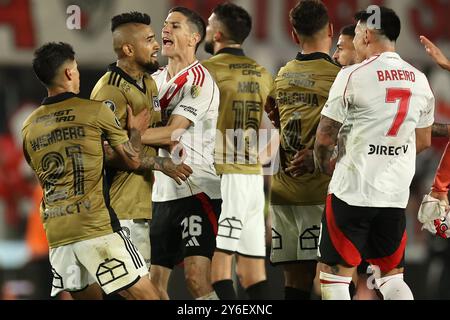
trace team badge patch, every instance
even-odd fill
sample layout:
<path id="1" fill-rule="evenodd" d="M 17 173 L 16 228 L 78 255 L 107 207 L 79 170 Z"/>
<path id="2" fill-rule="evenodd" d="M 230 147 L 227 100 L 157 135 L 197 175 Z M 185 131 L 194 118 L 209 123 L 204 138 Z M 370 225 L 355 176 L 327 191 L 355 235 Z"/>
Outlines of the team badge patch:
<path id="1" fill-rule="evenodd" d="M 160 103 L 158 97 L 154 96 L 153 95 L 152 101 L 153 99 L 153 107 L 154 111 L 156 111 L 160 112 L 161 110 Z"/>
<path id="2" fill-rule="evenodd" d="M 200 92 L 200 86 L 196 85 L 192 85 L 191 90 L 191 95 L 193 99 L 194 97 L 194 99 L 199 96 Z"/>
<path id="3" fill-rule="evenodd" d="M 104 102 L 111 110 L 111 111 L 115 112 L 116 111 L 116 107 L 114 102 L 111 100 L 105 100 Z"/>

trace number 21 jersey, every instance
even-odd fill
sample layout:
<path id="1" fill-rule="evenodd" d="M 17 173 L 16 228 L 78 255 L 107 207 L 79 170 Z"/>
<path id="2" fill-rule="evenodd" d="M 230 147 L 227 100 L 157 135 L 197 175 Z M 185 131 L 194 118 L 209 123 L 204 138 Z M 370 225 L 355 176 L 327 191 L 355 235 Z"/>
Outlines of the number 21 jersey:
<path id="1" fill-rule="evenodd" d="M 24 152 L 28 162 L 35 172 L 44 190 L 44 198 L 41 207 L 41 217 L 50 247 L 55 247 L 101 236 L 120 230 L 120 226 L 115 213 L 109 204 L 109 191 L 104 178 L 104 161 L 102 135 L 106 138 L 112 147 L 125 143 L 128 139 L 126 131 L 122 130 L 119 122 L 107 104 L 97 101 L 81 99 L 70 93 L 65 93 L 45 99 L 42 105 L 30 115 L 24 123 L 22 131 Z"/>

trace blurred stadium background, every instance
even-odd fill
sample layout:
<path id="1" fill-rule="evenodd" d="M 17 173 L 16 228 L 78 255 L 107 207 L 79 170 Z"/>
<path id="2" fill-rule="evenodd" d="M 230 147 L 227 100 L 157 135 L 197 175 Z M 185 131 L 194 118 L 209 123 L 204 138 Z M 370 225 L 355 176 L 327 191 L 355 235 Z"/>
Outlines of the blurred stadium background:
<path id="1" fill-rule="evenodd" d="M 40 192 L 33 177 L 22 156 L 20 130 L 23 120 L 47 94 L 32 73 L 31 64 L 33 50 L 48 41 L 64 41 L 72 44 L 76 52 L 81 74 L 81 96 L 88 97 L 96 81 L 104 72 L 108 64 L 114 61 L 114 54 L 111 47 L 110 18 L 118 13 L 136 10 L 148 13 L 152 18 L 152 27 L 160 39 L 160 31 L 169 8 L 180 4 L 196 10 L 206 19 L 213 7 L 222 1 L 216 0 L 0 0 L 0 299 L 47 299 L 50 288 L 50 275 L 46 244 L 43 240 L 35 204 L 40 197 Z M 418 39 L 418 35 L 426 35 L 440 46 L 446 55 L 450 57 L 450 0 L 380 0 L 374 1 L 352 0 L 325 0 L 337 35 L 341 27 L 352 22 L 353 13 L 372 4 L 388 6 L 396 10 L 402 21 L 402 31 L 398 45 L 398 51 L 403 58 L 427 74 L 436 96 L 436 121 L 450 122 L 450 75 L 436 67 L 425 53 Z M 408 244 L 406 252 L 406 278 L 417 299 L 450 299 L 450 242 L 441 239 L 433 238 L 421 230 L 416 215 L 422 196 L 428 192 L 441 154 L 446 143 L 446 139 L 434 139 L 432 148 L 417 158 L 417 172 L 411 188 L 411 197 L 408 209 Z M 246 8 L 253 15 L 253 30 L 244 47 L 247 54 L 268 68 L 273 74 L 287 61 L 294 58 L 297 50 L 291 41 L 288 12 L 298 0 L 239 0 L 234 2 Z M 177 270 L 171 282 L 171 291 L 173 298 L 188 298 L 182 279 L 181 271 Z M 278 269 L 269 266 L 269 279 L 277 298 L 282 298 L 282 276 Z M 70 5 L 77 5 L 81 10 L 81 29 L 70 30 L 66 24 L 72 12 L 67 10 Z M 201 46 L 198 53 L 201 59 L 208 57 Z M 166 62 L 161 58 L 161 64 Z"/>

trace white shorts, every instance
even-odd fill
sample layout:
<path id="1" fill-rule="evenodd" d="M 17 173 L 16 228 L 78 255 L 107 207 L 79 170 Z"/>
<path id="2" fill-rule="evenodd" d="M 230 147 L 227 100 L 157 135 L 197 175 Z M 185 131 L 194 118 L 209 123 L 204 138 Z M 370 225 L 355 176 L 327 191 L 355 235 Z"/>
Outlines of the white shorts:
<path id="1" fill-rule="evenodd" d="M 148 274 L 148 270 L 146 266 L 143 258 L 131 241 L 122 230 L 111 234 L 87 240 L 77 242 L 55 248 L 51 248 L 49 254 L 53 275 L 52 289 L 51 296 L 55 296 L 62 291 L 81 291 L 91 284 L 97 282 L 106 294 L 114 293 L 128 288 L 134 284 L 142 277 Z"/>
<path id="2" fill-rule="evenodd" d="M 265 257 L 265 237 L 264 208 L 265 200 L 263 186 L 263 176 L 252 174 L 223 174 L 221 180 L 222 208 L 219 220 L 218 234 L 216 240 L 216 247 L 221 250 L 240 254 L 253 257 Z"/>
<path id="3" fill-rule="evenodd" d="M 121 227 L 126 233 L 133 243 L 137 248 L 139 252 L 143 257 L 149 270 L 151 263 L 150 259 L 151 255 L 150 234 L 150 220 L 144 219 L 139 219 L 137 220 L 120 220 Z"/>
<path id="4" fill-rule="evenodd" d="M 303 206 L 277 205 L 270 205 L 270 210 L 272 222 L 272 245 L 270 259 L 273 264 L 317 259 L 317 251 L 319 238 L 321 218 L 324 210 L 324 205 Z"/>

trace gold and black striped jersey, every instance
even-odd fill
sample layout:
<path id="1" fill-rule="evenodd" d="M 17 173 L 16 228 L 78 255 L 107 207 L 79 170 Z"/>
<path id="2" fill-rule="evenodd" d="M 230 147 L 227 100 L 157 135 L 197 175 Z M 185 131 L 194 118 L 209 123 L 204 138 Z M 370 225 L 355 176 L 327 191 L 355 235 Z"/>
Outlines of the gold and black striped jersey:
<path id="1" fill-rule="evenodd" d="M 281 68 L 275 80 L 275 91 L 270 94 L 276 101 L 280 116 L 280 125 L 281 145 L 280 149 L 281 169 L 273 178 L 271 190 L 271 203 L 277 205 L 315 205 L 324 203 L 330 178 L 317 171 L 297 177 L 293 177 L 284 171 L 298 150 L 306 149 L 313 149 L 316 131 L 319 123 L 322 109 L 328 98 L 329 91 L 340 69 L 327 54 L 317 52 L 305 55 L 299 53 L 296 58 Z"/>
<path id="2" fill-rule="evenodd" d="M 105 235 L 119 230 L 120 226 L 114 211 L 109 205 L 108 192 L 105 179 L 103 144 L 102 137 L 106 138 L 112 147 L 125 143 L 128 139 L 127 132 L 121 128 L 118 120 L 105 103 L 78 98 L 72 93 L 64 93 L 59 95 L 46 98 L 41 106 L 36 110 L 25 120 L 22 130 L 24 154 L 28 162 L 36 174 L 44 191 L 44 197 L 41 206 L 41 218 L 43 222 L 49 244 L 52 248 Z"/>
<path id="3" fill-rule="evenodd" d="M 149 109 L 151 116 L 149 126 L 155 126 L 161 122 L 158 94 L 156 84 L 150 75 L 144 75 L 142 85 L 142 87 L 122 69 L 113 64 L 108 67 L 108 71 L 100 78 L 91 93 L 91 99 L 100 100 L 105 101 L 115 113 L 120 122 L 122 128 L 126 128 L 127 116 L 127 103 L 133 110 L 133 114 L 137 114 L 145 108 Z M 151 207 L 151 200 L 153 177 L 152 171 L 142 174 L 126 171 L 121 171 L 108 168 L 108 179 L 111 184 L 110 192 L 111 204 L 120 219 L 150 219 L 152 210 Z M 153 148 L 145 145 L 144 153 L 149 156 L 156 156 L 158 152 Z"/>
<path id="4" fill-rule="evenodd" d="M 266 100 L 273 87 L 273 79 L 271 74 L 263 67 L 250 58 L 246 57 L 242 49 L 232 48 L 224 48 L 215 55 L 202 63 L 208 70 L 218 85 L 220 92 L 220 101 L 215 150 L 215 166 L 217 174 L 231 173 L 246 174 L 262 174 L 262 169 L 258 157 L 258 134 Z"/>

